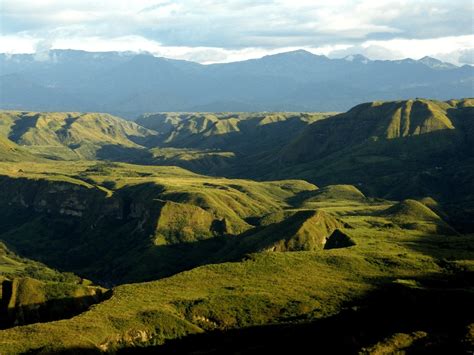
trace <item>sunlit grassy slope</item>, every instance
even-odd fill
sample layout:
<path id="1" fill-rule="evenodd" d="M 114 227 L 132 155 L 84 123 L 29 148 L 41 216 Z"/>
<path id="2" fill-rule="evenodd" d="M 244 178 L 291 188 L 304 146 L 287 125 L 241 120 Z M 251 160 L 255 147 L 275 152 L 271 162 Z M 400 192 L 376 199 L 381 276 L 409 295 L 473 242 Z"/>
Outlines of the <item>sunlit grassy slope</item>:
<path id="1" fill-rule="evenodd" d="M 31 265 L 41 266 L 37 276 L 41 281 L 23 278 L 23 303 L 43 297 L 36 289 L 66 290 L 69 286 L 51 281 L 59 274 L 41 264 L 23 259 L 27 257 L 63 271 L 72 271 L 113 289 L 111 298 L 70 319 L 20 326 L 0 331 L 0 353 L 95 350 L 102 351 L 157 345 L 192 334 L 273 324 L 285 324 L 292 327 L 369 307 L 377 292 L 402 287 L 385 306 L 379 297 L 378 321 L 384 336 L 367 339 L 363 322 L 348 337 L 360 339 L 354 350 L 395 352 L 420 344 L 419 337 L 431 345 L 446 342 L 453 333 L 464 349 L 473 346 L 472 312 L 466 301 L 471 296 L 474 253 L 473 236 L 465 232 L 474 208 L 472 193 L 472 100 L 441 102 L 426 100 L 410 100 L 397 102 L 364 104 L 338 116 L 277 114 L 246 115 L 168 114 L 145 117 L 140 121 L 147 129 L 108 115 L 2 112 L 0 122 L 0 237 L 20 258 L 2 246 L 0 270 L 11 279 L 20 278 Z M 426 295 L 428 312 L 406 320 L 389 311 L 407 304 L 415 313 L 418 293 Z M 176 167 L 119 163 L 100 159 L 151 163 L 159 161 L 175 162 L 217 175 L 212 177 Z M 444 323 L 432 315 L 438 311 L 444 314 L 452 313 L 457 322 Z M 254 176 L 268 181 L 218 177 L 225 172 L 239 176 Z M 433 290 L 449 294 L 447 303 L 430 296 Z M 385 311 L 392 316 L 389 328 L 382 328 Z"/>
<path id="2" fill-rule="evenodd" d="M 81 273 L 96 280 L 110 282 L 151 279 L 197 265 L 213 256 L 214 243 L 226 242 L 230 238 L 253 228 L 252 219 L 290 206 L 288 200 L 303 191 L 312 191 L 318 187 L 306 182 L 293 180 L 266 182 L 213 178 L 195 174 L 177 167 L 157 167 L 130 165 L 120 163 L 78 162 L 72 164 L 67 162 L 37 163 L 26 162 L 15 164 L 0 164 L 0 197 L 11 204 L 3 206 L 1 238 L 11 243 L 21 252 L 33 258 L 44 261 L 53 266 Z M 183 244 L 194 250 L 188 258 L 181 258 Z M 216 242 L 194 244 L 205 240 L 218 238 Z"/>
<path id="3" fill-rule="evenodd" d="M 6 354 L 36 349 L 45 352 L 66 348 L 111 350 L 118 347 L 159 344 L 166 340 L 215 329 L 225 329 L 272 323 L 307 321 L 336 314 L 345 307 L 356 304 L 376 289 L 395 282 L 411 287 L 424 278 L 447 275 L 454 270 L 473 270 L 472 236 L 449 236 L 429 233 L 425 230 L 397 225 L 391 215 L 401 209 L 389 201 L 361 201 L 357 195 L 348 206 L 347 200 L 333 200 L 326 204 L 322 201 L 309 203 L 318 204 L 318 210 L 329 212 L 356 244 L 350 247 L 330 250 L 316 249 L 312 251 L 285 252 L 269 251 L 258 253 L 230 262 L 202 266 L 159 281 L 119 286 L 114 289 L 112 298 L 69 320 L 18 327 L 0 332 L 0 344 Z M 249 243 L 261 232 L 234 237 Z M 216 258 L 222 257 L 229 250 L 221 249 Z M 297 215 L 297 211 L 288 210 L 289 217 Z M 437 220 L 431 210 L 426 213 Z M 196 176 L 189 176 L 196 182 Z M 274 226 L 271 222 L 266 229 Z"/>
<path id="4" fill-rule="evenodd" d="M 41 113 L 35 112 L 1 111 L 0 116 L 0 136 L 22 146 L 26 150 L 36 155 L 49 158 L 70 160 L 81 159 L 88 159 L 100 157 L 105 158 L 117 157 L 121 154 L 123 160 L 127 154 L 138 158 L 142 147 L 140 144 L 153 137 L 155 133 L 131 122 L 107 114 L 85 113 Z"/>

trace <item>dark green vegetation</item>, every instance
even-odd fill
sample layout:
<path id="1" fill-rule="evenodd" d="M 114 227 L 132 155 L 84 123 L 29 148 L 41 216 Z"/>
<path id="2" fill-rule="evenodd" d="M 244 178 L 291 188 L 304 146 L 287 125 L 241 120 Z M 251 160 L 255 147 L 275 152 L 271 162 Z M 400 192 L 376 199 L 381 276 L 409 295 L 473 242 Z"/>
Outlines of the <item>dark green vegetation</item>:
<path id="1" fill-rule="evenodd" d="M 474 197 L 473 100 L 440 101 L 416 100 L 362 104 L 343 114 L 181 114 L 173 113 L 146 115 L 133 124 L 114 116 L 97 114 L 6 112 L 0 113 L 0 217 L 0 269 L 6 282 L 2 298 L 3 326 L 26 324 L 0 331 L 0 353 L 72 351 L 104 351 L 225 352 L 229 346 L 244 353 L 282 349 L 301 349 L 312 340 L 322 350 L 343 352 L 388 353 L 397 351 L 455 353 L 474 348 L 474 316 L 472 308 L 474 262 L 473 215 Z M 112 289 L 110 294 L 75 274 Z"/>
<path id="2" fill-rule="evenodd" d="M 0 328 L 7 328 L 12 326 L 67 318 L 86 310 L 89 306 L 102 300 L 107 296 L 106 289 L 99 287 L 93 286 L 91 282 L 81 278 L 71 273 L 62 273 L 49 268 L 41 263 L 20 257 L 8 249 L 4 244 L 0 244 Z"/>

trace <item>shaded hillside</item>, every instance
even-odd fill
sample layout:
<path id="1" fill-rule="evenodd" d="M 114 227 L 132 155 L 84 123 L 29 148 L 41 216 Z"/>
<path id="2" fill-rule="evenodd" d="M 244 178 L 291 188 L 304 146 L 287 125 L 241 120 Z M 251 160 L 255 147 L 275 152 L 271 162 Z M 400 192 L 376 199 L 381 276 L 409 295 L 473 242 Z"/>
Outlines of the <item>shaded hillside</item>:
<path id="1" fill-rule="evenodd" d="M 114 351 L 125 347 L 137 352 L 147 346 L 165 345 L 165 349 L 179 345 L 172 339 L 181 339 L 192 334 L 200 334 L 215 331 L 228 331 L 227 336 L 232 336 L 239 329 L 273 324 L 273 331 L 282 326 L 286 334 L 319 324 L 332 328 L 331 337 L 343 349 L 361 350 L 365 347 L 378 346 L 398 350 L 405 346 L 389 343 L 392 336 L 411 339 L 412 332 L 423 332 L 423 341 L 415 346 L 436 348 L 437 338 L 443 345 L 452 335 L 468 349 L 472 346 L 467 327 L 472 323 L 472 312 L 468 306 L 473 293 L 470 289 L 472 279 L 467 272 L 455 274 L 439 266 L 436 258 L 410 249 L 414 245 L 429 250 L 427 242 L 407 235 L 396 243 L 390 242 L 390 231 L 378 231 L 378 248 L 366 244 L 372 237 L 357 232 L 359 243 L 356 247 L 315 252 L 271 253 L 255 254 L 243 262 L 224 263 L 204 266 L 158 281 L 120 286 L 115 289 L 110 299 L 69 320 L 24 326 L 0 331 L 0 343 L 4 352 L 22 352 L 34 349 L 45 352 L 62 351 Z M 468 263 L 473 251 L 462 251 L 462 245 L 455 241 L 441 245 L 434 239 L 428 238 L 428 243 L 436 244 L 439 255 L 449 255 L 456 251 L 456 257 L 450 261 L 450 267 Z M 269 341 L 266 336 L 257 344 L 276 345 L 274 336 Z M 248 334 L 237 342 L 243 346 L 251 342 Z M 264 335 L 259 330 L 250 328 L 251 333 Z M 192 344 L 193 338 L 185 339 L 184 344 Z M 312 339 L 321 333 L 316 331 Z M 204 348 L 210 347 L 208 340 Z M 414 343 L 408 342 L 406 348 Z"/>
<path id="2" fill-rule="evenodd" d="M 71 317 L 88 309 L 91 305 L 99 302 L 106 298 L 106 289 L 100 287 L 88 285 L 86 282 L 64 282 L 42 281 L 27 277 L 23 278 L 15 278 L 11 280 L 4 280 L 1 285 L 2 289 L 2 297 L 0 301 L 0 327 L 4 328 L 40 322 L 46 322 Z"/>
<path id="3" fill-rule="evenodd" d="M 90 305 L 98 302 L 104 298 L 106 290 L 100 287 L 93 286 L 91 282 L 81 278 L 71 273 L 60 272 L 50 268 L 39 262 L 19 256 L 6 247 L 3 243 L 0 243 L 0 328 L 6 328 L 19 325 L 56 320 L 70 317 L 87 309 Z"/>

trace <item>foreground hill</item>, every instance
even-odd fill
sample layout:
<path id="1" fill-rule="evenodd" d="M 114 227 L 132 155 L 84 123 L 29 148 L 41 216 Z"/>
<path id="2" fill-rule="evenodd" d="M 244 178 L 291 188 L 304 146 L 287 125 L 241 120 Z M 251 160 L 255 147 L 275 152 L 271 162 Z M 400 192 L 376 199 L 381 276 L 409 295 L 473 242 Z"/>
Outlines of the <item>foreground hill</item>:
<path id="1" fill-rule="evenodd" d="M 275 335 L 291 344 L 290 351 L 316 343 L 319 349 L 344 353 L 421 350 L 434 353 L 465 352 L 473 347 L 472 307 L 473 239 L 453 221 L 448 198 L 438 201 L 431 197 L 393 201 L 372 197 L 366 185 L 337 184 L 320 187 L 303 180 L 292 179 L 264 181 L 206 176 L 173 166 L 140 165 L 70 158 L 45 159 L 27 133 L 13 135 L 22 126 L 10 125 L 4 136 L 24 144 L 19 149 L 28 149 L 29 158 L 0 162 L 0 237 L 20 258 L 5 248 L 2 267 L 9 272 L 7 297 L 2 296 L 2 309 L 9 320 L 0 331 L 0 353 L 24 353 L 144 351 L 195 352 L 224 351 L 231 341 L 243 352 L 289 348 L 275 341 Z M 159 133 L 133 125 L 119 129 L 124 121 L 95 118 L 83 122 L 75 115 L 69 135 L 80 137 L 90 147 L 100 147 L 103 133 L 112 145 L 133 147 L 143 152 L 162 138 Z M 437 130 L 394 139 L 382 136 L 375 142 L 427 137 L 440 132 L 458 132 L 464 138 L 464 110 L 469 108 L 469 102 L 440 104 L 441 124 L 420 124 Z M 230 167 L 242 170 L 253 159 L 253 167 L 264 177 L 270 167 L 279 164 L 273 175 L 289 175 L 292 162 L 281 159 L 289 145 L 280 144 L 254 155 L 235 148 L 244 165 Z M 24 256 L 60 270 L 74 272 L 110 289 L 109 293 L 77 278 L 52 280 L 46 275 L 59 275 L 44 265 L 36 276 L 24 273 Z M 327 145 L 329 151 L 315 161 L 309 152 L 296 160 L 294 175 L 302 174 L 305 164 L 312 181 L 319 176 L 314 167 L 327 157 L 338 157 L 337 147 Z M 66 148 L 67 142 L 55 127 L 31 125 L 27 117 L 26 132 L 38 129 L 38 135 Z M 458 162 L 446 153 L 466 184 L 471 180 L 463 158 L 462 142 L 457 133 L 451 151 L 460 154 Z M 299 128 L 303 137 L 317 125 L 342 119 L 340 114 Z M 362 139 L 347 146 L 355 152 L 362 144 L 373 144 Z M 324 135 L 310 142 L 316 155 Z M 43 121 L 64 125 L 63 117 L 57 121 L 51 118 Z M 182 144 L 194 135 L 183 132 Z M 333 180 L 353 178 L 336 174 Z M 456 207 L 469 215 L 464 204 Z M 236 130 L 225 128 L 223 136 Z M 209 151 L 193 148 L 200 155 Z M 230 138 L 225 147 L 233 150 Z M 464 198 L 469 201 L 469 192 L 466 188 Z M 381 186 L 372 181 L 374 191 Z M 390 149 L 385 153 L 395 159 Z"/>
<path id="2" fill-rule="evenodd" d="M 2 93 L 0 100 L 0 108 L 17 110 L 66 111 L 96 111 L 113 113 L 132 118 L 146 112 L 173 111 L 189 112 L 198 111 L 214 112 L 231 111 L 344 111 L 360 102 L 375 100 L 390 100 L 413 97 L 430 97 L 444 100 L 454 97 L 472 96 L 473 68 L 467 65 L 459 67 L 430 58 L 424 58 L 420 60 L 374 61 L 355 55 L 344 59 L 331 59 L 302 50 L 266 56 L 262 58 L 231 63 L 207 65 L 140 54 L 111 52 L 96 53 L 68 50 L 53 50 L 44 54 L 42 61 L 36 60 L 35 54 L 0 55 L 0 89 Z"/>
<path id="3" fill-rule="evenodd" d="M 319 348 L 349 353 L 381 347 L 393 351 L 419 348 L 440 351 L 447 348 L 463 351 L 473 346 L 469 331 L 472 327 L 470 275 L 472 271 L 472 236 L 442 235 L 442 231 L 399 222 L 407 217 L 429 223 L 447 225 L 436 212 L 418 202 L 408 201 L 400 203 L 366 198 L 353 186 L 326 187 L 318 196 L 318 187 L 302 181 L 257 182 L 207 177 L 176 168 L 90 162 L 28 163 L 0 164 L 2 174 L 1 199 L 12 203 L 1 211 L 1 238 L 8 241 L 24 254 L 103 280 L 121 282 L 157 278 L 193 268 L 162 280 L 113 287 L 111 298 L 70 319 L 21 326 L 0 331 L 0 350 L 4 353 L 36 352 L 45 353 L 58 352 L 145 351 L 148 346 L 153 351 L 185 352 L 187 346 L 199 352 L 210 347 L 205 334 L 210 334 L 213 349 L 225 349 L 226 343 L 239 339 L 238 346 L 245 353 L 257 348 L 275 348 L 275 334 L 279 334 L 297 349 L 316 340 Z"/>
<path id="4" fill-rule="evenodd" d="M 21 253 L 56 267 L 76 272 L 107 284 L 126 281 L 146 280 L 164 276 L 202 263 L 214 254 L 210 251 L 219 243 L 253 228 L 250 218 L 261 216 L 288 206 L 287 200 L 301 192 L 315 190 L 315 186 L 303 181 L 290 181 L 260 182 L 207 177 L 174 167 L 150 167 L 115 163 L 77 162 L 73 164 L 68 162 L 40 163 L 25 162 L 14 165 L 10 163 L 0 164 L 0 200 L 4 202 L 2 206 L 0 238 L 9 242 Z M 181 254 L 188 249 L 190 256 L 183 259 Z"/>

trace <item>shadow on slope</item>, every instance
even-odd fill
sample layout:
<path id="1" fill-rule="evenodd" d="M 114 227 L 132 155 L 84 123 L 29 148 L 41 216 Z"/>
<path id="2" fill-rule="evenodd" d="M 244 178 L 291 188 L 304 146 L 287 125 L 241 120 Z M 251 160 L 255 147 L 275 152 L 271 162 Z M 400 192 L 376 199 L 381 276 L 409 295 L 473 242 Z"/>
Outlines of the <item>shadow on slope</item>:
<path id="1" fill-rule="evenodd" d="M 474 350 L 473 332 L 474 312 L 470 306 L 473 295 L 474 273 L 458 273 L 447 278 L 444 276 L 431 276 L 416 280 L 378 280 L 384 285 L 358 302 L 357 306 L 347 307 L 336 315 L 318 320 L 308 322 L 303 319 L 280 319 L 284 323 L 220 331 L 211 331 L 168 341 L 160 346 L 152 345 L 119 349 L 118 354 L 133 354 L 137 353 L 150 354 L 250 354 L 273 353 L 332 353 L 357 354 L 407 352 L 411 354 L 425 354 L 468 353 Z M 84 353 L 97 354 L 102 352 L 89 348 L 69 348 L 53 353 L 68 354 Z M 52 353 L 46 347 L 31 352 L 37 354 Z"/>
<path id="2" fill-rule="evenodd" d="M 85 311 L 92 305 L 103 301 L 111 297 L 112 292 L 98 287 L 87 287 L 79 285 L 56 282 L 57 283 L 46 283 L 30 278 L 19 278 L 15 279 L 2 281 L 2 297 L 0 300 L 0 329 L 41 322 L 48 322 L 57 320 L 70 318 Z"/>

